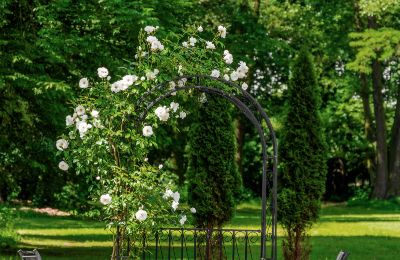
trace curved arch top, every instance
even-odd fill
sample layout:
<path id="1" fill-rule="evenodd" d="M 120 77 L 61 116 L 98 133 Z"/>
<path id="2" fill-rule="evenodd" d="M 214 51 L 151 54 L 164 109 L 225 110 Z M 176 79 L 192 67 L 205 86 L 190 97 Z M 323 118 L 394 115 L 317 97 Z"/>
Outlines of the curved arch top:
<path id="1" fill-rule="evenodd" d="M 187 79 L 187 84 L 177 87 L 171 89 L 166 87 L 171 81 L 166 81 L 154 87 L 142 95 L 136 104 L 135 111 L 140 112 L 135 121 L 138 126 L 142 125 L 149 111 L 156 105 L 173 94 L 179 91 L 194 89 L 210 94 L 219 96 L 227 100 L 237 107 L 255 127 L 258 133 L 262 147 L 262 195 L 261 230 L 261 238 L 260 259 L 277 259 L 277 179 L 278 149 L 276 137 L 270 119 L 258 101 L 246 91 L 242 89 L 239 85 L 227 80 L 216 78 L 206 75 L 189 75 L 179 77 L 171 80 L 175 82 L 183 79 Z M 270 234 L 267 233 L 267 164 L 268 159 L 272 159 L 272 191 L 270 205 L 271 223 L 272 229 Z M 262 122 L 263 120 L 268 128 L 269 138 L 272 143 L 273 153 L 272 157 L 268 158 L 267 151 L 267 146 L 265 133 Z M 221 83 L 226 86 L 232 87 L 230 92 L 212 86 L 212 82 Z M 271 235 L 271 246 L 270 257 L 267 257 L 267 236 Z M 261 121 L 257 119 L 257 113 L 261 117 Z M 201 80 L 208 81 L 202 85 Z"/>

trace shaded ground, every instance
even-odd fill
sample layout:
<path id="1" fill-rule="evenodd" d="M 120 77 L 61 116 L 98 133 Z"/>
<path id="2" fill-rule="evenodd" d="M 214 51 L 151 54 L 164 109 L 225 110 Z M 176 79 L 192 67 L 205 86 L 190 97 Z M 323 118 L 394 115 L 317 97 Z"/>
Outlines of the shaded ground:
<path id="1" fill-rule="evenodd" d="M 399 259 L 400 253 L 400 208 L 389 206 L 363 205 L 347 206 L 343 204 L 324 205 L 320 220 L 311 231 L 313 250 L 311 259 L 334 259 L 341 249 L 351 252 L 351 259 Z M 20 216 L 17 222 L 16 227 L 22 238 L 18 248 L 38 248 L 44 260 L 51 259 L 110 259 L 112 235 L 109 231 L 104 229 L 104 223 L 79 219 L 69 216 L 50 215 L 25 210 L 20 212 Z M 239 206 L 236 216 L 228 226 L 237 228 L 250 229 L 259 229 L 259 211 L 255 203 L 248 203 Z M 2 252 L 0 259 L 17 259 L 14 254 L 6 254 Z M 277 232 L 282 236 L 282 229 Z"/>

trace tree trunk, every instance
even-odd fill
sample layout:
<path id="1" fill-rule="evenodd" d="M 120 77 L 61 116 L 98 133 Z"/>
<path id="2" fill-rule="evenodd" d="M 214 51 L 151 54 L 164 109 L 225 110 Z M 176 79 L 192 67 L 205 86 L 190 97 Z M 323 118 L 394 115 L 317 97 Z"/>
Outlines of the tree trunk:
<path id="1" fill-rule="evenodd" d="M 372 194 L 374 198 L 385 199 L 388 187 L 388 163 L 387 144 L 386 142 L 387 136 L 383 96 L 382 91 L 383 87 L 382 78 L 382 67 L 380 62 L 375 58 L 372 62 L 372 77 L 373 89 L 374 111 L 376 123 L 376 161 L 377 159 L 376 176 L 374 186 L 373 194 Z M 377 25 L 375 17 L 371 16 L 368 19 L 368 27 L 372 29 L 377 29 Z"/>
<path id="2" fill-rule="evenodd" d="M 400 87 L 397 93 L 397 99 L 395 117 L 392 128 L 391 141 L 390 140 L 389 158 L 390 188 L 388 195 L 392 196 L 396 196 L 400 195 Z"/>

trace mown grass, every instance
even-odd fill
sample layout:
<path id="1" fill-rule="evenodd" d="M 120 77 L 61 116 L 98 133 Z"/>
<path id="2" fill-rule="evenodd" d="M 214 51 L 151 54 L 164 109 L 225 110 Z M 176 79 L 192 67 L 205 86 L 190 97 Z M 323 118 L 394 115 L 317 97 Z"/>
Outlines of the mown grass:
<path id="1" fill-rule="evenodd" d="M 324 205 L 320 219 L 310 232 L 313 249 L 311 259 L 335 259 L 338 252 L 342 249 L 350 252 L 350 259 L 400 259 L 400 207 L 396 204 L 384 205 L 380 202 L 362 204 L 338 204 Z M 104 228 L 103 223 L 70 217 L 49 216 L 32 212 L 20 211 L 15 227 L 22 238 L 17 248 L 38 248 L 44 259 L 109 259 L 112 243 L 112 234 Z M 260 216 L 257 202 L 243 204 L 239 206 L 235 218 L 226 227 L 246 229 L 259 229 Z M 17 259 L 14 252 L 10 253 L 0 252 L 0 259 Z M 283 237 L 283 232 L 280 227 L 277 234 Z M 279 248 L 282 240 L 278 240 Z M 279 251 L 279 260 L 282 255 Z"/>

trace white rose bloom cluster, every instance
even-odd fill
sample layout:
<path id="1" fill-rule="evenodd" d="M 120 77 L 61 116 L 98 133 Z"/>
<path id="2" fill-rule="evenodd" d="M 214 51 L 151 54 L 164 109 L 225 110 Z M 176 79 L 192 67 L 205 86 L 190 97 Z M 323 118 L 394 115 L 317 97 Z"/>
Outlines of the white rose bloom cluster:
<path id="1" fill-rule="evenodd" d="M 107 205 L 111 203 L 112 201 L 112 199 L 110 195 L 108 194 L 103 194 L 105 195 L 101 195 L 100 200 L 100 201 L 103 205 Z"/>
<path id="2" fill-rule="evenodd" d="M 190 46 L 194 47 L 197 42 L 197 39 L 193 37 L 190 37 L 189 42 Z"/>
<path id="3" fill-rule="evenodd" d="M 87 78 L 81 78 L 79 82 L 79 87 L 83 89 L 88 88 L 89 86 L 89 82 Z"/>
<path id="4" fill-rule="evenodd" d="M 214 44 L 212 42 L 208 41 L 206 41 L 206 49 L 209 49 L 214 50 L 216 48 Z"/>
<path id="5" fill-rule="evenodd" d="M 224 57 L 223 58 L 226 64 L 232 64 L 233 60 L 233 56 L 228 50 L 224 50 L 224 54 L 223 52 Z"/>
<path id="6" fill-rule="evenodd" d="M 164 47 L 162 43 L 154 36 L 151 35 L 147 37 L 146 40 L 150 45 L 150 49 L 153 51 L 155 51 L 160 50 L 160 51 L 164 50 Z"/>
<path id="7" fill-rule="evenodd" d="M 69 144 L 67 140 L 63 139 L 60 139 L 56 141 L 56 148 L 61 151 L 65 150 L 66 149 L 67 149 Z"/>
<path id="8" fill-rule="evenodd" d="M 175 212 L 179 205 L 180 196 L 180 193 L 178 191 L 174 192 L 172 190 L 168 189 L 164 192 L 163 198 L 166 199 L 172 198 L 173 199 L 171 207 Z"/>
<path id="9" fill-rule="evenodd" d="M 148 216 L 147 212 L 145 210 L 141 209 L 139 209 L 136 213 L 135 215 L 136 219 L 140 221 L 141 222 L 146 220 Z"/>
<path id="10" fill-rule="evenodd" d="M 226 28 L 224 26 L 220 25 L 219 27 L 218 25 L 218 33 L 221 38 L 225 38 L 226 36 Z"/>
<path id="11" fill-rule="evenodd" d="M 132 84 L 138 80 L 138 77 L 135 75 L 125 75 L 122 79 L 111 84 L 111 91 L 115 93 L 117 93 L 121 91 L 127 90 Z"/>
<path id="12" fill-rule="evenodd" d="M 234 71 L 231 73 L 230 77 L 232 81 L 237 81 L 238 79 L 242 79 L 246 77 L 249 69 L 246 64 L 245 62 L 241 61 L 239 63 L 239 67 Z"/>
<path id="13" fill-rule="evenodd" d="M 154 71 L 148 71 L 146 72 L 146 76 L 147 80 L 155 80 L 158 74 L 159 74 L 159 70 L 157 69 L 152 70 Z"/>
<path id="14" fill-rule="evenodd" d="M 109 73 L 107 68 L 103 67 L 99 68 L 98 67 L 97 73 L 98 71 L 98 76 L 101 78 L 107 78 L 108 74 Z"/>
<path id="15" fill-rule="evenodd" d="M 220 75 L 220 71 L 216 69 L 214 69 L 213 71 L 212 69 L 211 76 L 212 77 L 218 78 Z"/>
<path id="16" fill-rule="evenodd" d="M 156 31 L 159 27 L 157 25 L 156 27 L 152 26 L 146 26 L 144 29 L 145 32 L 149 34 L 150 34 Z"/>

